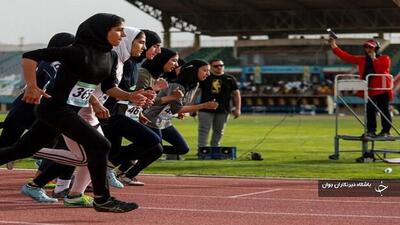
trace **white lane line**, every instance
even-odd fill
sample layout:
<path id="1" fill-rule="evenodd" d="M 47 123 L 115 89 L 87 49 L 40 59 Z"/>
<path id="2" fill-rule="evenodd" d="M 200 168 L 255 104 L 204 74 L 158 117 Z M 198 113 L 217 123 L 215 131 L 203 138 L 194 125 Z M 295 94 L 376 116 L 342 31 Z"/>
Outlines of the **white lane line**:
<path id="1" fill-rule="evenodd" d="M 377 196 L 376 201 L 366 200 L 346 200 L 324 199 L 313 199 L 291 198 L 281 198 L 275 197 L 277 198 L 253 197 L 243 197 L 245 198 L 241 198 L 241 200 L 255 200 L 266 201 L 264 200 L 273 201 L 288 201 L 311 202 L 316 202 L 339 203 L 344 203 L 348 204 L 349 203 L 372 204 L 400 204 L 400 201 L 382 201 L 382 198 L 378 197 Z M 149 196 L 166 197 L 170 197 L 177 198 L 175 197 L 186 198 L 204 198 L 211 199 L 209 198 L 221 199 L 225 199 L 229 198 L 229 196 L 207 195 L 196 195 L 168 194 L 146 193 L 118 193 L 118 195 L 141 196 Z"/>
<path id="2" fill-rule="evenodd" d="M 230 196 L 227 198 L 236 198 L 243 197 L 247 196 L 260 194 L 265 193 L 269 193 L 281 190 L 281 188 L 274 188 L 276 189 L 265 190 L 267 191 L 254 192 L 245 194 L 237 195 Z"/>
<path id="3" fill-rule="evenodd" d="M 334 214 L 312 213 L 296 213 L 274 212 L 257 212 L 251 211 L 229 210 L 223 210 L 201 209 L 196 209 L 176 208 L 172 208 L 150 207 L 140 207 L 139 209 L 151 210 L 172 211 L 178 211 L 197 212 L 222 213 L 245 214 L 271 215 L 291 216 L 312 217 L 339 217 L 344 218 L 342 217 L 353 218 L 363 218 L 386 219 L 400 219 L 400 216 L 396 216 L 374 215 L 368 215 L 346 214 Z"/>
<path id="4" fill-rule="evenodd" d="M 219 185 L 221 186 L 215 185 L 205 185 L 185 184 L 171 184 L 155 183 L 151 183 L 147 184 L 146 182 L 146 186 L 151 186 L 156 187 L 154 186 L 169 187 L 179 187 L 183 188 L 187 187 L 194 188 L 221 188 L 238 189 L 257 190 L 264 190 L 269 187 L 266 185 L 262 187 L 260 186 L 256 187 L 248 185 L 239 186 L 235 186 L 235 184 L 231 185 Z M 282 189 L 290 191 L 304 191 L 317 192 L 318 190 L 317 186 L 314 186 L 317 188 L 280 188 Z"/>
<path id="5" fill-rule="evenodd" d="M 260 187 L 253 187 L 249 185 L 247 187 L 246 185 L 240 186 L 235 186 L 235 184 L 231 185 L 232 186 L 226 185 L 221 186 L 215 185 L 205 185 L 185 184 L 174 184 L 156 183 L 146 183 L 146 186 L 153 186 L 172 187 L 179 187 L 183 188 L 187 187 L 196 188 L 220 188 L 239 189 L 246 189 L 263 190 L 267 188 L 267 184 L 263 187 L 259 186 Z M 282 189 L 290 191 L 304 191 L 317 192 L 318 190 L 317 186 L 314 186 L 317 188 L 280 188 Z"/>
<path id="6" fill-rule="evenodd" d="M 23 206 L 26 205 L 36 205 L 44 206 L 63 205 L 62 201 L 57 202 L 53 203 L 42 203 L 32 200 L 20 200 L 17 199 L 13 200 L 0 200 L 0 203 L 3 204 L 15 204 Z"/>
<path id="7" fill-rule="evenodd" d="M 8 221 L 0 220 L 0 224 L 17 224 L 26 225 L 24 224 L 29 225 L 62 225 L 64 224 L 52 223 L 48 223 L 32 222 L 16 221 Z"/>

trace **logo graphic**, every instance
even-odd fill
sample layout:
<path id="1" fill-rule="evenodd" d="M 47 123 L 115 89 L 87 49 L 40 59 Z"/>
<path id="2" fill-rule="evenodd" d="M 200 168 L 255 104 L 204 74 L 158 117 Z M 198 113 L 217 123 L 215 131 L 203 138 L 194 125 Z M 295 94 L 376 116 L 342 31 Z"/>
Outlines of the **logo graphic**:
<path id="1" fill-rule="evenodd" d="M 379 197 L 400 196 L 400 180 L 318 180 L 318 196 L 321 197 Z"/>
<path id="2" fill-rule="evenodd" d="M 213 80 L 212 83 L 211 88 L 211 92 L 214 94 L 219 94 L 221 91 L 221 80 L 219 79 L 215 79 L 217 80 Z"/>
<path id="3" fill-rule="evenodd" d="M 381 195 L 379 196 L 383 196 L 382 192 L 386 190 L 389 186 L 384 185 L 382 180 L 379 185 L 375 186 L 375 191 Z"/>

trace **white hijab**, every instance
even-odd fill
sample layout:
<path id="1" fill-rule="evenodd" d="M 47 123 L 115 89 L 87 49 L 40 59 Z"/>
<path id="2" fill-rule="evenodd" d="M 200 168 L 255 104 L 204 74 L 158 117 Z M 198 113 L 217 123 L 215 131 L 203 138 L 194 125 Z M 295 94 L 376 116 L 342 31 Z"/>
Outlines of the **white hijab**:
<path id="1" fill-rule="evenodd" d="M 128 60 L 131 56 L 131 53 L 132 43 L 136 37 L 141 31 L 139 29 L 132 27 L 124 27 L 124 32 L 126 35 L 126 37 L 124 37 L 119 45 L 114 47 L 113 50 L 117 53 L 119 61 L 123 63 Z"/>
<path id="2" fill-rule="evenodd" d="M 118 57 L 118 64 L 116 74 L 119 83 L 122 78 L 123 69 L 123 65 L 125 61 L 126 61 L 131 57 L 131 53 L 132 43 L 136 37 L 141 31 L 139 29 L 132 27 L 124 27 L 124 32 L 126 35 L 118 46 L 113 47 L 113 50 L 117 53 Z M 79 115 L 86 121 L 93 126 L 99 124 L 99 120 L 96 116 L 92 106 L 83 108 L 79 111 Z M 100 84 L 92 94 L 97 98 L 103 103 L 105 102 L 108 96 L 101 91 Z"/>

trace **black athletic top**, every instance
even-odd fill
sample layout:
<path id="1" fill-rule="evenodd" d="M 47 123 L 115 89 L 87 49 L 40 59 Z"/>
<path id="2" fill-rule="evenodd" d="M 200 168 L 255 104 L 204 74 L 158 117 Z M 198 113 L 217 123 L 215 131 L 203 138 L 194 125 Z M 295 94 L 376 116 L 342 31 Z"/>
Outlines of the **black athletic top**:
<path id="1" fill-rule="evenodd" d="M 100 13 L 94 15 L 81 23 L 77 31 L 75 41 L 72 46 L 68 47 L 41 49 L 29 52 L 23 54 L 23 58 L 28 58 L 38 62 L 42 60 L 52 62 L 58 60 L 61 64 L 53 86 L 46 92 L 52 96 L 52 98 L 42 98 L 41 105 L 52 106 L 62 105 L 69 104 L 79 102 L 76 106 L 83 108 L 94 89 L 92 87 L 101 83 L 101 88 L 104 93 L 111 88 L 116 87 L 117 80 L 116 77 L 116 71 L 118 57 L 116 53 L 112 51 L 112 46 L 108 41 L 107 36 L 110 29 L 115 26 L 122 24 L 123 19 L 117 15 L 104 13 Z M 78 98 L 83 97 L 80 103 Z"/>
<path id="2" fill-rule="evenodd" d="M 101 88 L 104 93 L 111 88 L 116 87 L 117 80 L 116 77 L 117 55 L 114 51 L 105 52 L 89 46 L 77 45 L 69 47 L 41 49 L 29 52 L 23 54 L 23 58 L 28 58 L 38 62 L 43 60 L 48 61 L 59 61 L 61 65 L 57 74 L 54 85 L 46 92 L 53 97 L 48 99 L 44 98 L 41 100 L 45 104 L 65 104 L 72 89 L 78 81 L 96 85 L 101 83 Z"/>

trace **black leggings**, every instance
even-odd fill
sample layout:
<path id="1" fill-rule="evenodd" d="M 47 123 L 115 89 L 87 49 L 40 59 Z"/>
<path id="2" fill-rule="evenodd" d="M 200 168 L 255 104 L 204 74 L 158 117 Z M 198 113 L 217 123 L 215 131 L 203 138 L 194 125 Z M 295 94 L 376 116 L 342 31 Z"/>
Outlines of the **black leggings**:
<path id="1" fill-rule="evenodd" d="M 19 159 L 22 159 L 31 156 L 60 135 L 61 133 L 81 144 L 84 148 L 88 158 L 88 168 L 90 173 L 94 191 L 94 196 L 108 198 L 110 194 L 106 176 L 106 166 L 108 158 L 108 154 L 111 147 L 110 142 L 95 129 L 82 119 L 75 111 L 79 110 L 67 105 L 63 105 L 55 107 L 47 107 L 42 104 L 37 107 L 37 119 L 30 129 L 12 146 L 0 148 L 0 165 Z"/>
<path id="2" fill-rule="evenodd" d="M 21 94 L 13 103 L 12 108 L 7 115 L 2 125 L 2 132 L 0 138 L 0 147 L 4 147 L 9 146 L 13 144 L 18 141 L 18 140 L 25 131 L 30 128 L 36 119 L 34 112 L 34 105 L 32 104 L 26 103 L 21 100 L 22 96 Z M 60 175 L 60 179 L 70 179 L 74 171 L 74 167 L 59 164 L 47 159 L 43 159 L 41 164 L 39 168 L 40 171 L 51 171 L 58 175 L 56 176 L 45 173 L 38 176 L 44 178 L 38 180 L 39 183 L 43 183 L 42 187 L 43 186 Z M 54 143 L 51 143 L 47 146 L 54 146 Z M 66 148 L 61 146 L 56 147 L 59 148 Z M 37 178 L 33 180 L 37 184 L 36 180 Z"/>
<path id="3" fill-rule="evenodd" d="M 116 166 L 120 165 L 123 167 L 123 163 L 128 163 L 132 160 L 137 160 L 137 162 L 130 171 L 129 175 L 133 177 L 160 157 L 162 153 L 161 138 L 149 128 L 144 125 L 125 116 L 121 115 L 114 115 L 106 121 L 103 121 L 102 126 L 104 134 L 110 141 L 112 144 L 112 149 L 110 155 L 110 161 Z M 121 146 L 123 137 L 133 143 L 126 146 Z"/>
<path id="4" fill-rule="evenodd" d="M 172 145 L 163 145 L 162 148 L 162 153 L 167 154 L 173 154 L 180 155 L 185 154 L 189 151 L 189 147 L 186 142 L 182 135 L 179 132 L 174 126 L 171 126 L 164 129 L 160 129 L 148 127 L 150 129 L 155 133 L 161 138 L 171 144 Z M 130 178 L 135 177 L 140 171 L 135 170 L 135 165 L 130 160 L 123 163 L 122 163 L 119 169 L 125 172 L 126 176 Z"/>
<path id="5" fill-rule="evenodd" d="M 389 97 L 387 93 L 382 94 L 369 97 L 371 98 L 371 99 L 382 112 L 383 116 L 381 116 L 381 120 L 382 132 L 389 133 L 389 132 L 391 128 L 391 122 L 392 122 L 390 113 L 389 108 Z M 377 124 L 376 117 L 377 110 L 370 101 L 368 101 L 367 106 L 367 132 L 375 133 L 376 131 Z M 390 120 L 388 120 L 384 118 L 385 115 L 385 117 L 389 119 Z"/>
<path id="6" fill-rule="evenodd" d="M 22 96 L 18 96 L 18 98 L 14 102 L 12 108 L 6 117 L 2 125 L 2 132 L 0 138 L 0 147 L 10 146 L 16 142 L 27 129 L 29 129 L 34 122 L 36 118 L 34 114 L 34 105 L 23 102 L 21 99 Z"/>
<path id="7" fill-rule="evenodd" d="M 181 155 L 185 154 L 189 152 L 189 147 L 187 143 L 184 138 L 174 126 L 169 126 L 169 127 L 162 129 L 151 128 L 154 132 L 158 134 L 163 140 L 167 141 L 167 142 L 172 145 L 163 145 L 163 153 L 166 154 L 172 154 Z"/>

